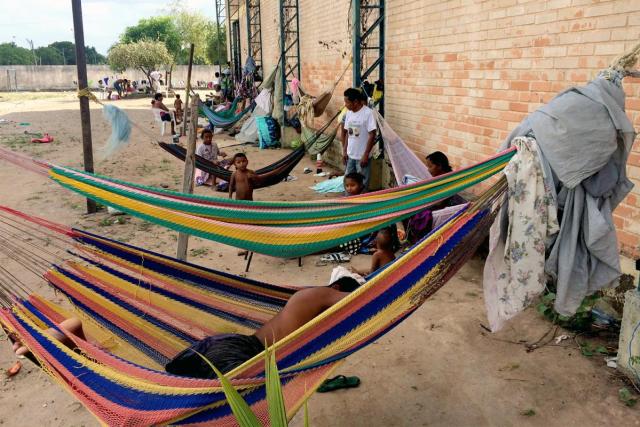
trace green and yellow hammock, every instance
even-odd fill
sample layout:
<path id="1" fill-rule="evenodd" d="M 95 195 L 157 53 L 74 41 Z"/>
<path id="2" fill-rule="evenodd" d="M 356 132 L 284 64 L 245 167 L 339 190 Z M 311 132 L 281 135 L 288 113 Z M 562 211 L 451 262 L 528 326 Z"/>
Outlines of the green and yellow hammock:
<path id="1" fill-rule="evenodd" d="M 52 267 L 45 276 L 49 283 L 68 297 L 74 308 L 72 313 L 36 294 L 0 298 L 0 302 L 10 300 L 0 312 L 0 321 L 7 332 L 16 336 L 30 349 L 44 369 L 77 398 L 103 423 L 111 425 L 145 426 L 162 424 L 231 426 L 236 424 L 218 381 L 173 376 L 164 372 L 162 366 L 185 347 L 207 335 L 226 332 L 251 333 L 278 312 L 295 290 L 204 268 L 82 231 L 43 224 L 76 240 L 75 259 Z M 487 233 L 496 213 L 496 206 L 506 186 L 502 180 L 474 202 L 397 259 L 369 277 L 365 284 L 332 307 L 272 346 L 280 372 L 287 415 L 289 419 L 342 359 L 380 338 L 407 317 L 446 282 L 472 254 Z M 228 373 L 232 383 L 242 394 L 260 420 L 266 423 L 268 419 L 264 380 L 264 355 L 260 354 Z M 88 341 L 70 336 L 79 351 L 73 351 L 50 336 L 45 330 L 72 314 L 83 319 Z"/>
<path id="2" fill-rule="evenodd" d="M 104 204 L 154 223 L 185 233 L 256 252 L 283 258 L 297 257 L 332 248 L 340 244 L 405 219 L 425 208 L 489 178 L 503 169 L 515 152 L 511 149 L 470 167 L 415 184 L 339 199 L 327 199 L 303 202 L 255 202 L 186 194 L 144 186 L 64 167 L 40 163 L 35 166 L 44 168 L 52 179 L 64 187 Z M 0 157 L 18 163 L 16 154 L 0 148 Z"/>

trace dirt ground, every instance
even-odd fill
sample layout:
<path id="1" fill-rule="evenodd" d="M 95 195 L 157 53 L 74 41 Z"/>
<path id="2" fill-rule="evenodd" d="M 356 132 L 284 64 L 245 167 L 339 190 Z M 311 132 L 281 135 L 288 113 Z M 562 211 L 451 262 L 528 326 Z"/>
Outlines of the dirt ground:
<path id="1" fill-rule="evenodd" d="M 553 426 L 640 425 L 638 409 L 626 407 L 618 398 L 618 390 L 623 386 L 613 369 L 607 368 L 602 356 L 584 357 L 572 339 L 527 352 L 521 341 L 534 342 L 548 332 L 551 325 L 531 308 L 508 324 L 502 332 L 490 335 L 481 326 L 486 323 L 482 294 L 482 260 L 474 258 L 441 290 L 405 322 L 372 345 L 350 357 L 336 372 L 361 377 L 360 388 L 313 395 L 308 404 L 312 426 Z M 177 233 L 127 216 L 123 224 L 111 224 L 107 212 L 85 216 L 85 200 L 43 177 L 0 161 L 0 204 L 144 247 L 164 254 L 175 255 Z M 82 147 L 78 103 L 73 93 L 5 94 L 0 94 L 0 119 L 9 120 L 0 125 L 0 144 L 66 166 L 81 167 Z M 11 426 L 93 426 L 99 423 L 75 399 L 26 360 L 22 372 L 10 379 L 0 372 L 0 424 Z M 111 159 L 95 163 L 97 172 L 129 181 L 174 189 L 181 188 L 183 164 L 155 145 L 160 132 L 152 117 L 147 99 L 114 101 L 136 122 L 130 145 Z M 278 283 L 300 285 L 325 284 L 333 266 L 316 266 L 317 256 L 305 257 L 301 269 L 295 261 L 256 255 L 247 276 Z M 191 237 L 189 261 L 243 275 L 244 263 L 236 254 L 238 249 Z M 303 174 L 303 168 L 315 166 L 306 158 L 292 172 L 298 179 L 255 192 L 256 200 L 301 200 L 321 197 L 307 187 L 324 178 Z M 231 153 L 244 149 L 250 160 L 250 167 L 259 168 L 287 154 L 285 150 L 261 151 L 255 148 L 235 147 L 224 150 Z M 98 107 L 94 103 L 91 116 L 94 147 L 101 147 L 110 131 Z M 13 272 L 33 289 L 55 298 L 44 282 L 26 271 Z M 24 132 L 50 132 L 56 142 L 42 145 L 27 143 Z M 6 339 L 0 345 L 0 370 L 8 369 L 16 360 Z M 221 148 L 236 143 L 229 137 L 215 136 Z M 351 263 L 362 269 L 370 259 L 359 255 Z M 213 194 L 209 188 L 196 188 L 198 194 Z M 300 412 L 292 425 L 303 425 Z M 9 260 L 0 257 L 0 263 L 9 266 Z"/>

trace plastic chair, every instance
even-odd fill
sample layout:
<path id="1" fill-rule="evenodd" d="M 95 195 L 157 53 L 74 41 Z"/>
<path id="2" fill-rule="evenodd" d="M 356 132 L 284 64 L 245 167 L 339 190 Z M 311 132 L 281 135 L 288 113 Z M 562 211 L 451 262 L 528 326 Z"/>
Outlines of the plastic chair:
<path id="1" fill-rule="evenodd" d="M 154 120 L 160 124 L 161 132 L 161 136 L 165 136 L 165 132 L 166 124 L 170 122 L 164 121 L 162 119 L 161 114 L 162 110 L 158 108 L 152 108 L 151 110 L 153 114 Z M 173 115 L 171 115 L 172 119 L 171 121 L 173 121 L 175 126 L 175 119 L 174 121 Z M 166 114 L 170 114 L 172 113 L 168 113 Z"/>

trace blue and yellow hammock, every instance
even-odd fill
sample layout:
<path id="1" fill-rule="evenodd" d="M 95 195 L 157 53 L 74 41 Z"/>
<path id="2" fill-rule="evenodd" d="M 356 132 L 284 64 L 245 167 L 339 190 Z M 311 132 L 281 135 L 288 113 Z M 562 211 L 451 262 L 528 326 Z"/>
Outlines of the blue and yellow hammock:
<path id="1" fill-rule="evenodd" d="M 236 425 L 219 381 L 178 377 L 165 373 L 161 366 L 189 344 L 210 334 L 226 332 L 251 333 L 278 312 L 294 292 L 292 288 L 272 285 L 200 267 L 129 245 L 81 231 L 60 229 L 78 242 L 73 252 L 78 259 L 54 266 L 45 276 L 51 285 L 68 297 L 75 310 L 71 312 L 35 294 L 24 297 L 13 296 L 13 304 L 0 311 L 0 321 L 7 332 L 14 334 L 30 349 L 44 369 L 73 394 L 103 423 L 113 425 Z M 506 187 L 502 179 L 478 199 L 393 262 L 371 275 L 365 284 L 332 307 L 272 346 L 280 372 L 287 415 L 289 419 L 342 359 L 380 338 L 413 312 L 458 270 L 486 235 L 497 211 L 496 207 Z M 268 420 L 264 381 L 264 355 L 260 354 L 227 374 L 261 421 Z M 73 351 L 50 336 L 45 330 L 72 314 L 83 319 L 88 341 L 71 336 L 79 351 Z"/>

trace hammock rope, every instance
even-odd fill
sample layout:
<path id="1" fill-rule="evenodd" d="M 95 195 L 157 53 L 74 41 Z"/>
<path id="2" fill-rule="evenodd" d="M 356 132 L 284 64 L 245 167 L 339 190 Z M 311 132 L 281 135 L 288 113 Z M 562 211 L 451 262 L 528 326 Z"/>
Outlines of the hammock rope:
<path id="1" fill-rule="evenodd" d="M 104 423 L 134 425 L 200 423 L 223 426 L 234 421 L 218 381 L 177 377 L 161 372 L 159 364 L 193 340 L 193 322 L 200 322 L 217 329 L 227 326 L 245 332 L 248 324 L 242 318 L 225 315 L 267 316 L 275 314 L 292 293 L 292 289 L 270 285 L 200 267 L 75 229 L 71 237 L 86 251 L 93 254 L 92 262 L 68 262 L 49 271 L 46 276 L 49 283 L 67 296 L 83 319 L 89 319 L 87 335 L 112 333 L 113 353 L 76 337 L 70 337 L 81 352 L 75 352 L 52 338 L 45 329 L 66 313 L 64 309 L 32 293 L 28 299 L 14 299 L 10 306 L 0 311 L 0 321 L 5 330 L 16 334 L 39 359 L 47 372 L 63 383 L 75 385 L 67 388 Z M 446 282 L 484 237 L 496 213 L 496 204 L 504 193 L 505 184 L 503 179 L 480 198 L 393 262 L 371 276 L 363 286 L 299 329 L 273 345 L 281 375 L 288 418 L 331 371 L 337 362 L 374 341 L 397 325 Z M 229 373 L 233 385 L 242 391 L 254 411 L 266 419 L 263 355 L 258 355 Z M 151 297 L 135 298 L 137 285 L 149 290 Z M 182 300 L 167 297 L 167 291 L 183 289 Z M 265 297 L 279 295 L 270 308 L 265 312 Z M 196 306 L 204 302 L 218 314 Z M 236 296 L 246 298 L 235 305 Z M 142 278 L 131 275 L 142 271 Z M 198 316 L 188 316 L 195 310 Z"/>

